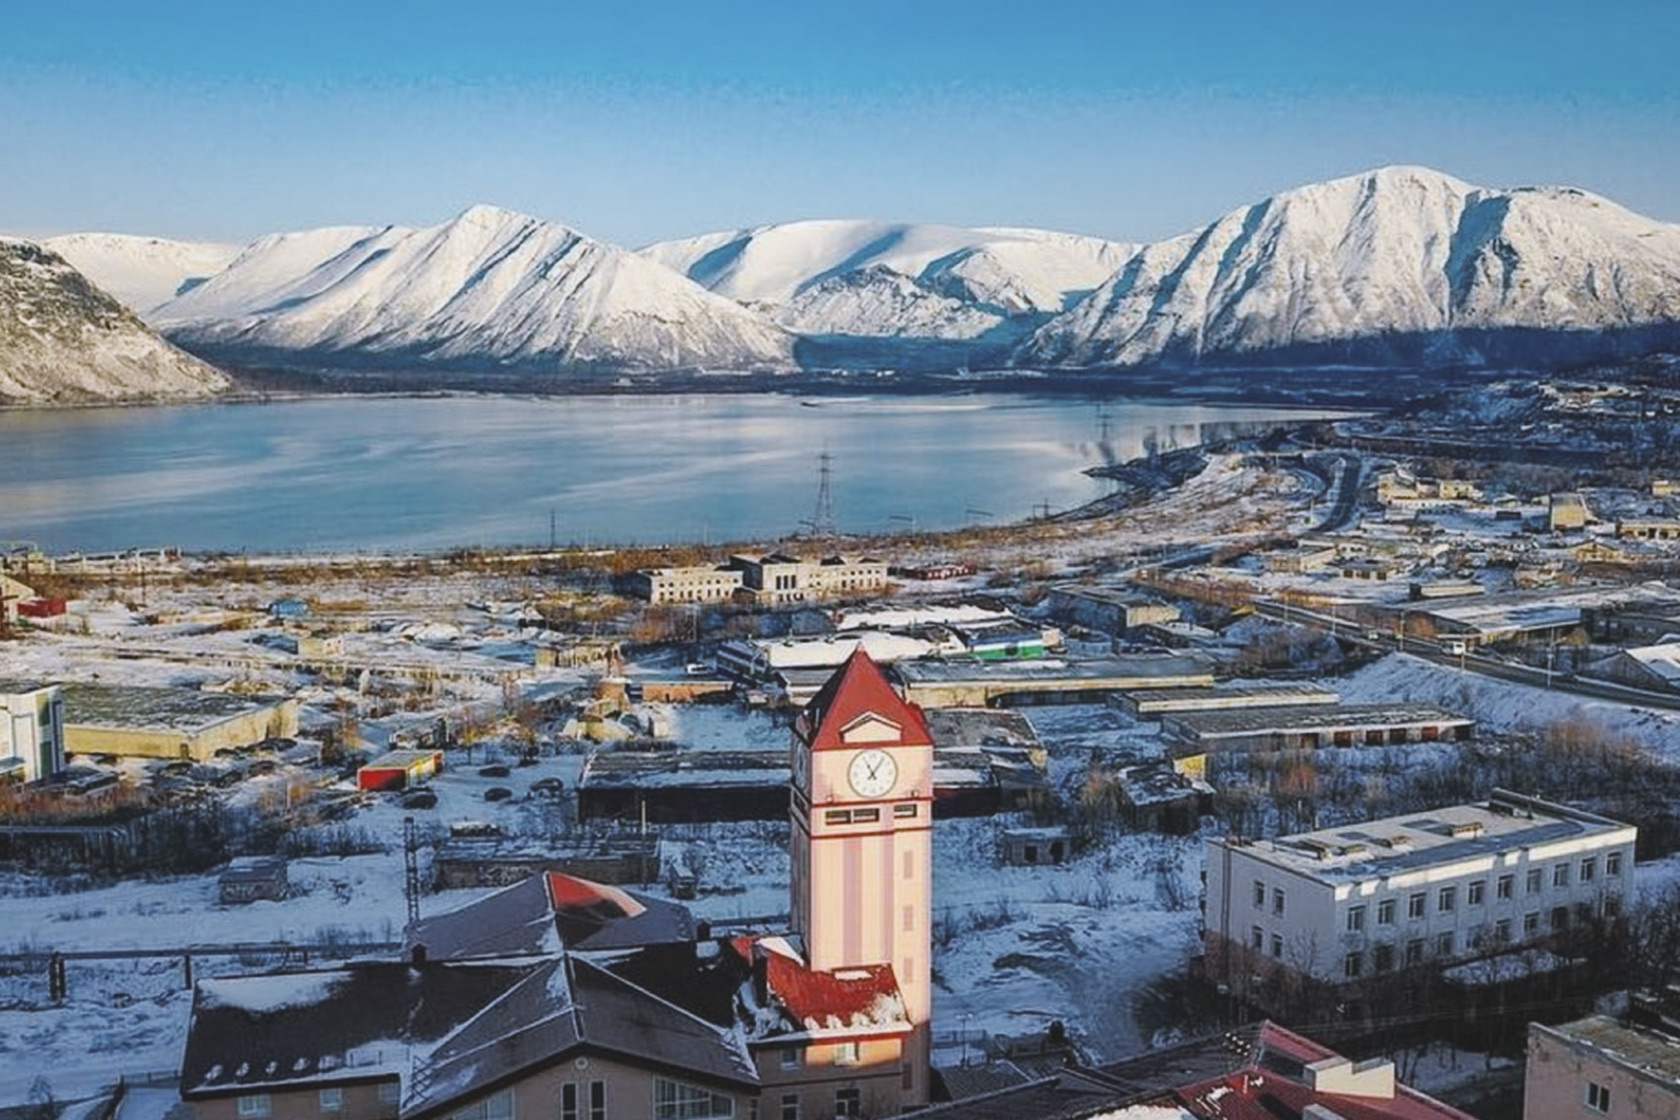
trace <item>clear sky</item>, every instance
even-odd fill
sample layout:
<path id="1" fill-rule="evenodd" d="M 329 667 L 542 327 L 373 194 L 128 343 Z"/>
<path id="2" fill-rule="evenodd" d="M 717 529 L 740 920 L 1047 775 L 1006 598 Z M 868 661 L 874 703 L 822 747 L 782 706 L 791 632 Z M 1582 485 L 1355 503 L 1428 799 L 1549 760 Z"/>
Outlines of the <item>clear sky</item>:
<path id="1" fill-rule="evenodd" d="M 1388 163 L 1422 163 L 1483 184 L 1567 183 L 1595 190 L 1654 217 L 1680 221 L 1680 5 L 1671 1 L 1304 0 L 1011 0 L 567 2 L 287 0 L 283 3 L 0 0 L 0 229 L 34 235 L 93 229 L 239 240 L 274 230 L 347 223 L 430 224 L 480 200 L 527 211 L 622 244 L 811 216 L 1047 226 L 1138 241 L 1169 235 L 1290 186 Z"/>

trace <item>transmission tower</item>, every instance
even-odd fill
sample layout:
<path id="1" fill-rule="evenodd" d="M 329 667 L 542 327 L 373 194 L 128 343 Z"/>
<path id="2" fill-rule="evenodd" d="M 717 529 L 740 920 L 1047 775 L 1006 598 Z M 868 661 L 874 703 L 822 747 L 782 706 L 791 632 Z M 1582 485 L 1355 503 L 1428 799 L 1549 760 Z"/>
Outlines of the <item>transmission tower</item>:
<path id="1" fill-rule="evenodd" d="M 826 449 L 821 453 L 820 460 L 819 489 L 813 517 L 805 522 L 812 536 L 820 539 L 838 535 L 831 488 L 831 456 Z"/>
<path id="2" fill-rule="evenodd" d="M 419 908 L 420 880 L 418 866 L 418 834 L 414 818 L 410 816 L 404 818 L 403 827 L 405 882 L 405 897 L 407 909 L 407 930 L 412 931 L 419 922 Z"/>

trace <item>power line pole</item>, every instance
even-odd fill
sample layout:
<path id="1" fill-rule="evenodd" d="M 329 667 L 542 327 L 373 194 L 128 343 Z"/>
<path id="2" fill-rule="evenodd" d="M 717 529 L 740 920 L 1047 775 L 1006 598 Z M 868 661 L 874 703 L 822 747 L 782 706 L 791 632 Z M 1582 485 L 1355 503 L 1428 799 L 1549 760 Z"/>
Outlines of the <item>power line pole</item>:
<path id="1" fill-rule="evenodd" d="M 820 455 L 819 489 L 813 516 L 807 523 L 813 537 L 826 538 L 838 535 L 831 487 L 831 465 L 832 457 L 826 449 Z"/>
<path id="2" fill-rule="evenodd" d="M 407 930 L 412 933 L 419 923 L 419 905 L 420 883 L 417 855 L 418 849 L 418 835 L 414 817 L 406 816 L 403 823 L 405 882 L 405 897 L 407 912 Z"/>

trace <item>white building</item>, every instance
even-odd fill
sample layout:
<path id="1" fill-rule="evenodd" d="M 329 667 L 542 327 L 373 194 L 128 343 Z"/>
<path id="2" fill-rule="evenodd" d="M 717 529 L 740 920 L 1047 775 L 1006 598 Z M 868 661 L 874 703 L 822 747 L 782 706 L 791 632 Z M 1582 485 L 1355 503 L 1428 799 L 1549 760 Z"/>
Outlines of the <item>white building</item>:
<path id="1" fill-rule="evenodd" d="M 19 778 L 25 781 L 36 781 L 59 772 L 65 765 L 65 749 L 63 703 L 59 686 L 23 681 L 0 679 L 0 778 Z"/>
<path id="2" fill-rule="evenodd" d="M 1283 969 L 1303 979 L 1339 985 L 1411 967 L 1442 964 L 1493 954 L 1505 947 L 1538 942 L 1601 914 L 1617 912 L 1632 882 L 1636 828 L 1593 814 L 1501 790 L 1485 804 L 1456 806 L 1263 841 L 1217 840 L 1208 842 L 1204 942 L 1209 976 L 1244 992 Z"/>
<path id="3" fill-rule="evenodd" d="M 813 598 L 881 591 L 887 584 L 887 562 L 864 557 L 829 556 L 811 561 L 780 552 L 761 556 L 735 555 L 730 558 L 730 566 L 740 570 L 744 588 L 762 605 L 779 605 Z"/>
<path id="4" fill-rule="evenodd" d="M 690 566 L 639 570 L 625 575 L 624 590 L 655 604 L 712 602 L 727 602 L 742 585 L 742 573 L 739 569 L 723 566 Z"/>

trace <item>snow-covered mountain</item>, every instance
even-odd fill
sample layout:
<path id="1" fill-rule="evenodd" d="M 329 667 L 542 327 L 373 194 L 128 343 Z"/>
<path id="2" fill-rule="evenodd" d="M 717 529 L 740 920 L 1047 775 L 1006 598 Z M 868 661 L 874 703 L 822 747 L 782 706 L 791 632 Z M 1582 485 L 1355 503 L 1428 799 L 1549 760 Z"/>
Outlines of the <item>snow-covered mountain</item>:
<path id="1" fill-rule="evenodd" d="M 1010 341 L 1068 307 L 1109 277 L 1135 248 L 1097 238 L 1029 229 L 982 229 L 850 220 L 812 220 L 772 225 L 657 244 L 642 249 L 643 255 L 678 271 L 716 293 L 763 310 L 783 326 L 809 337 L 951 342 Z"/>
<path id="2" fill-rule="evenodd" d="M 106 233 L 79 233 L 47 238 L 40 244 L 61 256 L 86 277 L 144 318 L 157 306 L 200 283 L 230 263 L 240 251 L 240 245 L 214 242 L 186 242 L 158 238 Z"/>
<path id="3" fill-rule="evenodd" d="M 787 367 L 792 363 L 792 337 L 759 314 L 707 291 L 664 266 L 541 219 L 488 206 L 474 206 L 447 222 L 428 228 L 343 228 L 273 236 L 254 242 L 216 276 L 155 310 L 159 328 L 187 346 L 217 354 L 280 354 L 394 366 L 417 363 L 464 369 L 508 368 L 535 372 Z"/>
<path id="4" fill-rule="evenodd" d="M 230 383 L 220 372 L 164 342 L 117 300 L 98 288 L 58 255 L 31 242 L 0 238 L 0 403 L 68 403 L 104 400 L 141 400 L 204 397 L 227 389 Z"/>
<path id="5" fill-rule="evenodd" d="M 1544 363 L 1605 357 L 1663 340 L 1680 325 L 1680 227 L 1646 219 L 1590 193 L 1568 188 L 1487 189 L 1423 168 L 1399 166 L 1303 187 L 1228 214 L 1205 228 L 1140 249 L 1111 279 L 1069 311 L 1039 328 L 1014 356 L 1019 364 L 1059 367 L 1305 362 Z"/>

